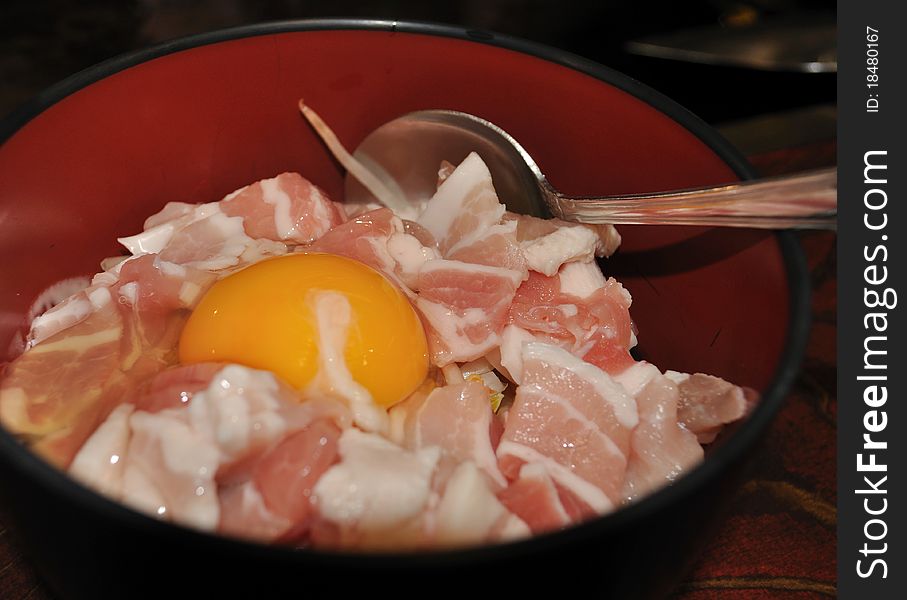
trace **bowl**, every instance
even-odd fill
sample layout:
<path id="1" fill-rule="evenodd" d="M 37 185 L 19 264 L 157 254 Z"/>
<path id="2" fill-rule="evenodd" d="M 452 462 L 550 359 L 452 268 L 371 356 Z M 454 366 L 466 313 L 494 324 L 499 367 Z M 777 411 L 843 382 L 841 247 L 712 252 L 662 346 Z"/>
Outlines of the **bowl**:
<path id="1" fill-rule="evenodd" d="M 619 73 L 564 52 L 500 35 L 430 24 L 349 20 L 272 22 L 185 38 L 114 59 L 77 74 L 38 96 L 0 124 L 0 361 L 19 353 L 29 305 L 48 284 L 64 278 L 95 273 L 100 258 L 118 253 L 115 237 L 141 230 L 142 221 L 168 201 L 209 202 L 246 183 L 296 169 L 339 199 L 343 173 L 295 110 L 299 97 L 318 110 L 350 148 L 374 127 L 403 113 L 427 107 L 468 111 L 495 122 L 519 139 L 559 189 L 572 194 L 640 192 L 733 181 L 754 176 L 746 161 L 710 127 L 670 100 Z M 515 543 L 452 551 L 377 554 L 287 549 L 221 538 L 162 523 L 92 493 L 31 454 L 8 433 L 0 430 L 0 498 L 22 547 L 60 598 L 160 596 L 171 593 L 237 596 L 290 593 L 320 596 L 371 591 L 407 596 L 443 588 L 451 592 L 533 591 L 542 580 L 607 597 L 645 598 L 666 595 L 688 568 L 744 472 L 743 468 L 784 397 L 799 367 L 808 331 L 808 282 L 801 252 L 791 233 L 652 226 L 622 228 L 624 247 L 602 267 L 632 291 L 643 356 L 664 368 L 712 373 L 762 391 L 761 401 L 748 419 L 711 448 L 705 462 L 677 482 L 628 507 L 576 527 Z"/>

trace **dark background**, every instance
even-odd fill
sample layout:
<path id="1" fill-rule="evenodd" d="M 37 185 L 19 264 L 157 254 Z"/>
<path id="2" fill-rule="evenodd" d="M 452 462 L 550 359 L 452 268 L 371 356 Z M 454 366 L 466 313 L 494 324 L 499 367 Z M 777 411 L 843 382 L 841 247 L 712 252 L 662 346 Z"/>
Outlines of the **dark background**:
<path id="1" fill-rule="evenodd" d="M 808 22 L 834 22 L 835 0 L 687 0 L 670 2 L 638 0 L 601 0 L 597 2 L 556 2 L 537 0 L 447 0 L 441 3 L 416 0 L 206 0 L 188 1 L 166 0 L 13 0 L 0 3 L 0 115 L 4 115 L 47 86 L 97 62 L 128 51 L 186 35 L 242 24 L 270 20 L 345 16 L 434 21 L 517 36 L 565 49 L 626 73 L 673 98 L 713 124 L 780 110 L 835 103 L 835 74 L 787 72 L 702 65 L 630 54 L 626 49 L 629 41 L 651 35 L 697 27 L 741 31 L 792 18 Z"/>

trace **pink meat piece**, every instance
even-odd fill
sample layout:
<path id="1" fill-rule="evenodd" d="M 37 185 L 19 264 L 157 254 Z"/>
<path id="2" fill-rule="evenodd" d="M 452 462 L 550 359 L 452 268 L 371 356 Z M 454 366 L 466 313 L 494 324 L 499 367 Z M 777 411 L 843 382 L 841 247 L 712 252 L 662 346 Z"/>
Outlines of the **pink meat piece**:
<path id="1" fill-rule="evenodd" d="M 542 464 L 526 463 L 520 469 L 518 478 L 497 495 L 499 500 L 513 513 L 525 522 L 535 534 L 563 528 L 573 522 L 560 500 L 558 489 Z"/>
<path id="2" fill-rule="evenodd" d="M 130 322 L 135 324 L 136 333 L 141 336 L 143 349 L 157 348 L 161 352 L 170 352 L 175 345 L 185 319 L 207 290 L 216 281 L 216 276 L 208 272 L 185 266 L 168 263 L 156 255 L 143 255 L 123 262 L 115 282 L 109 288 L 118 295 L 122 304 L 131 309 Z"/>
<path id="3" fill-rule="evenodd" d="M 500 222 L 505 210 L 493 188 L 489 170 L 474 152 L 444 178 L 417 221 L 436 240 L 441 259 L 427 262 L 421 269 L 415 286 L 419 293 L 416 305 L 429 327 L 428 337 L 433 363 L 438 366 L 479 358 L 499 344 L 508 307 L 519 284 L 527 275 L 526 264 L 515 238 L 516 224 Z"/>
<path id="4" fill-rule="evenodd" d="M 520 281 L 526 277 L 526 263 L 516 237 L 517 222 L 501 222 L 506 209 L 500 202 L 493 187 L 490 172 L 477 154 L 471 153 L 454 171 L 444 170 L 446 176 L 416 222 L 431 234 L 442 257 L 446 259 L 513 270 L 518 273 Z"/>
<path id="5" fill-rule="evenodd" d="M 583 354 L 582 358 L 586 361 L 597 366 L 610 374 L 615 375 L 621 373 L 634 364 L 635 360 L 624 345 L 599 331 L 589 340 L 592 344 L 590 349 Z"/>
<path id="6" fill-rule="evenodd" d="M 132 399 L 137 410 L 153 413 L 166 409 L 181 407 L 190 401 L 194 394 L 208 387 L 212 378 L 225 366 L 221 363 L 198 363 L 187 365 L 179 365 L 162 371 L 153 377 L 141 383 Z"/>
<path id="7" fill-rule="evenodd" d="M 117 276 L 117 285 L 112 286 L 119 291 L 123 285 L 134 282 L 139 284 L 135 307 L 144 312 L 163 312 L 176 309 L 193 308 L 202 295 L 216 280 L 215 276 L 204 271 L 167 263 L 162 258 L 151 255 L 144 255 L 123 262 Z"/>
<path id="8" fill-rule="evenodd" d="M 119 368 L 122 354 L 123 316 L 107 288 L 92 291 L 95 303 L 104 302 L 78 323 L 47 338 L 7 365 L 0 387 L 0 417 L 6 430 L 24 437 L 31 448 L 54 465 L 65 469 L 84 442 L 115 406 L 121 394 L 128 388 Z"/>
<path id="9" fill-rule="evenodd" d="M 322 191 L 296 173 L 283 173 L 276 177 L 255 182 L 228 195 L 221 201 L 203 204 L 169 203 L 158 213 L 148 218 L 143 233 L 119 239 L 133 254 L 157 253 L 166 261 L 212 271 L 233 269 L 268 256 L 282 254 L 287 251 L 286 245 L 309 244 L 345 220 L 342 211 Z"/>
<path id="10" fill-rule="evenodd" d="M 403 231 L 408 234 L 416 238 L 423 246 L 431 248 L 437 248 L 437 243 L 430 231 L 418 223 L 414 221 L 403 219 Z"/>
<path id="11" fill-rule="evenodd" d="M 230 194 L 220 201 L 220 208 L 226 215 L 242 217 L 246 234 L 253 238 L 261 238 L 299 244 L 312 243 L 344 220 L 343 214 L 322 190 L 297 173 L 283 173 L 275 177 L 255 182 Z"/>
<path id="12" fill-rule="evenodd" d="M 701 441 L 710 442 L 724 425 L 740 419 L 746 414 L 749 404 L 748 395 L 755 397 L 756 393 L 752 391 L 747 391 L 718 377 L 697 373 L 682 379 L 679 383 L 678 419 L 686 428 L 699 436 Z"/>
<path id="13" fill-rule="evenodd" d="M 544 219 L 527 215 L 520 215 L 508 212 L 504 216 L 505 221 L 513 221 L 517 222 L 516 239 L 523 246 L 534 243 L 563 229 L 582 228 L 587 230 L 594 234 L 591 244 L 584 256 L 609 257 L 616 251 L 621 241 L 621 237 L 613 225 L 607 224 L 594 225 L 569 222 L 554 218 Z"/>
<path id="14" fill-rule="evenodd" d="M 459 246 L 471 245 L 473 241 L 484 238 L 488 229 L 499 224 L 504 213 L 504 207 L 499 201 L 493 187 L 490 172 L 477 154 L 471 153 L 442 183 L 435 194 L 429 201 L 417 222 L 431 232 L 438 245 L 439 252 L 445 257 Z"/>
<path id="15" fill-rule="evenodd" d="M 283 435 L 288 435 L 306 428 L 316 421 L 323 420 L 332 422 L 342 429 L 351 425 L 350 411 L 338 401 L 317 397 L 302 401 L 298 392 L 278 380 L 278 387 L 272 394 L 277 404 L 270 409 L 283 425 L 284 431 Z M 256 434 L 246 443 L 241 452 L 236 452 L 224 457 L 216 474 L 218 483 L 225 485 L 232 485 L 255 477 L 260 462 L 264 453 L 269 451 L 282 438 L 259 435 L 256 429 Z"/>
<path id="16" fill-rule="evenodd" d="M 440 259 L 427 262 L 419 272 L 417 285 L 419 294 L 415 304 L 429 327 L 427 333 L 432 361 L 436 366 L 442 367 L 453 362 L 464 362 L 479 358 L 500 344 L 500 334 L 506 322 L 508 308 L 519 284 L 521 275 L 511 270 Z"/>
<path id="17" fill-rule="evenodd" d="M 266 541 L 303 536 L 310 526 L 311 488 L 324 471 L 334 462 L 336 455 L 336 441 L 340 434 L 336 420 L 343 422 L 345 411 L 337 403 L 316 399 L 301 405 L 295 392 L 277 382 L 277 387 L 271 391 L 277 401 L 267 422 L 279 419 L 288 433 L 282 437 L 267 436 L 234 453 L 227 461 L 218 460 L 216 480 L 221 511 L 218 528 L 223 534 Z M 162 372 L 148 382 L 135 397 L 136 408 L 146 414 L 167 411 L 165 415 L 186 415 L 185 410 L 196 394 L 207 390 L 215 377 L 224 370 L 224 365 L 213 363 L 201 363 L 194 365 L 179 366 Z M 149 479 L 158 487 L 170 490 L 173 478 L 166 467 L 159 462 L 148 461 L 148 452 L 153 457 L 154 435 L 149 435 L 144 446 L 135 446 L 146 456 L 130 458 L 127 462 L 134 464 L 138 460 Z M 163 420 L 154 432 L 175 426 Z M 186 482 L 178 479 L 172 487 L 176 489 Z M 163 496 L 173 499 L 172 491 Z"/>
<path id="18" fill-rule="evenodd" d="M 129 419 L 130 436 L 128 448 L 121 458 L 124 464 L 120 499 L 130 505 L 163 518 L 206 530 L 220 529 L 232 535 L 269 541 L 303 535 L 309 528 L 312 511 L 310 490 L 322 473 L 336 460 L 336 442 L 342 428 L 350 425 L 349 411 L 336 401 L 317 398 L 301 403 L 298 394 L 269 373 L 229 364 L 211 377 L 206 388 L 196 391 L 189 402 L 152 413 L 137 409 Z M 193 383 L 201 372 L 173 371 L 168 379 Z"/>
<path id="19" fill-rule="evenodd" d="M 445 258 L 475 264 L 491 266 L 508 269 L 520 274 L 520 280 L 525 279 L 528 273 L 525 259 L 522 251 L 516 242 L 515 229 L 511 224 L 501 224 L 488 227 L 481 237 L 465 245 L 459 245 L 448 252 Z"/>
<path id="20" fill-rule="evenodd" d="M 449 456 L 460 462 L 472 459 L 498 486 L 506 486 L 506 481 L 498 468 L 491 438 L 491 428 L 493 416 L 487 388 L 478 381 L 468 381 L 461 384 L 454 384 L 436 388 L 427 394 L 416 394 L 391 409 L 392 419 L 402 419 L 403 425 L 404 445 L 412 450 L 430 446 L 438 446 Z"/>
<path id="21" fill-rule="evenodd" d="M 619 504 L 630 447 L 630 436 L 638 421 L 635 400 L 603 371 L 556 346 L 537 342 L 530 342 L 523 345 L 523 382 L 517 389 L 515 401 L 509 413 L 503 437 L 497 449 L 500 468 L 508 479 L 516 479 L 523 464 L 527 462 L 542 462 L 550 476 L 559 486 L 600 514 Z"/>
<path id="22" fill-rule="evenodd" d="M 330 253 L 355 259 L 389 276 L 394 276 L 396 264 L 387 249 L 387 242 L 391 235 L 402 230 L 403 226 L 401 220 L 388 209 L 384 208 L 368 212 L 332 229 L 306 249 L 305 251 Z"/>
<path id="23" fill-rule="evenodd" d="M 159 253 L 160 258 L 168 262 L 181 265 L 187 265 L 211 271 L 225 269 L 239 265 L 242 261 L 240 257 L 249 247 L 254 245 L 254 240 L 245 234 L 241 217 L 227 217 L 221 212 L 215 212 L 209 216 L 192 221 L 177 229 Z"/>
<path id="24" fill-rule="evenodd" d="M 306 526 L 313 513 L 312 492 L 315 484 L 324 472 L 338 461 L 338 441 L 342 430 L 329 418 L 319 418 L 304 428 L 287 436 L 277 445 L 263 455 L 254 468 L 253 479 L 267 506 L 271 512 L 287 519 L 297 527 Z"/>
<path id="25" fill-rule="evenodd" d="M 615 279 L 609 278 L 590 294 L 583 298 L 562 292 L 560 274 L 550 277 L 531 271 L 528 279 L 521 284 L 508 311 L 507 322 L 544 340 L 558 345 L 578 356 L 612 374 L 620 373 L 634 362 L 629 352 L 633 339 L 633 326 L 629 311 L 630 302 L 629 295 Z"/>
<path id="26" fill-rule="evenodd" d="M 261 541 L 297 542 L 307 537 L 317 517 L 317 510 L 312 497 L 312 489 L 322 474 L 338 460 L 337 444 L 341 431 L 331 419 L 319 418 L 306 427 L 285 437 L 273 447 L 258 457 L 251 471 L 251 479 L 221 489 L 220 498 L 222 512 L 218 528 L 221 533 Z"/>
<path id="27" fill-rule="evenodd" d="M 424 536 L 423 518 L 426 510 L 431 507 L 433 478 L 443 451 L 437 447 L 428 447 L 411 451 L 378 434 L 365 432 L 355 428 L 347 428 L 342 433 L 338 442 L 340 461 L 325 472 L 319 479 L 313 490 L 318 510 L 318 520 L 313 526 L 312 536 L 318 543 L 347 545 L 351 544 L 361 548 L 389 548 L 407 546 Z M 325 520 L 337 527 L 325 528 L 318 525 Z"/>
<path id="28" fill-rule="evenodd" d="M 467 460 L 446 468 L 440 465 L 433 479 L 433 486 L 439 499 L 425 513 L 426 545 L 438 547 L 452 547 L 510 541 L 530 536 L 531 529 L 518 515 L 514 514 L 498 496 L 499 490 L 472 461 Z"/>
<path id="29" fill-rule="evenodd" d="M 307 251 L 322 252 L 345 256 L 359 261 L 382 273 L 412 300 L 416 296 L 412 288 L 417 285 L 418 271 L 425 262 L 438 256 L 430 233 L 416 223 L 398 218 L 389 209 L 381 208 L 363 214 L 333 229 L 309 247 Z"/>
<path id="30" fill-rule="evenodd" d="M 91 433 L 138 384 L 176 361 L 174 346 L 190 309 L 213 277 L 209 274 L 164 263 L 153 255 L 146 255 L 123 262 L 117 278 L 113 273 L 72 298 L 68 303 L 50 311 L 76 311 L 80 319 L 56 321 L 67 326 L 57 330 L 44 330 L 49 335 L 10 363 L 0 388 L 0 415 L 8 430 L 25 436 L 32 448 L 52 463 L 65 468 Z"/>
<path id="31" fill-rule="evenodd" d="M 558 498 L 569 518 L 571 522 L 576 523 L 581 522 L 594 517 L 601 513 L 601 509 L 595 508 L 574 492 L 568 487 L 557 482 L 554 482 L 558 492 Z"/>
<path id="32" fill-rule="evenodd" d="M 635 396 L 639 413 L 639 424 L 632 432 L 631 449 L 624 486 L 623 497 L 629 500 L 638 498 L 675 480 L 703 459 L 703 451 L 695 435 L 678 422 L 678 404 L 680 396 L 677 385 L 665 376 L 657 375 Z"/>

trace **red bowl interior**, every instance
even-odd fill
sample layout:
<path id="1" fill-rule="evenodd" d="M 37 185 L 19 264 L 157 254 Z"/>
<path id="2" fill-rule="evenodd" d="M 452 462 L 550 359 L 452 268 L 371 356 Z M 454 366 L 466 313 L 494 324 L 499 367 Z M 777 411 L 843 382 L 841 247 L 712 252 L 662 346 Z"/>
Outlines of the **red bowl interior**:
<path id="1" fill-rule="evenodd" d="M 524 53 L 472 41 L 397 31 L 318 30 L 254 36 L 168 53 L 119 71 L 73 93 L 46 108 L 0 147 L 0 361 L 17 354 L 28 306 L 46 286 L 65 277 L 94 274 L 101 258 L 120 252 L 115 237 L 138 232 L 144 219 L 169 201 L 214 201 L 241 185 L 287 170 L 297 170 L 339 199 L 343 173 L 295 109 L 299 97 L 318 110 L 347 146 L 354 147 L 373 127 L 411 110 L 444 107 L 474 113 L 502 126 L 524 145 L 558 189 L 573 194 L 640 192 L 730 181 L 738 177 L 721 156 L 697 135 L 641 99 L 585 73 Z M 768 386 L 778 366 L 789 323 L 789 293 L 782 253 L 775 237 L 765 232 L 652 227 L 623 227 L 625 242 L 617 257 L 604 266 L 631 290 L 642 354 L 663 368 L 713 373 L 756 388 Z"/>

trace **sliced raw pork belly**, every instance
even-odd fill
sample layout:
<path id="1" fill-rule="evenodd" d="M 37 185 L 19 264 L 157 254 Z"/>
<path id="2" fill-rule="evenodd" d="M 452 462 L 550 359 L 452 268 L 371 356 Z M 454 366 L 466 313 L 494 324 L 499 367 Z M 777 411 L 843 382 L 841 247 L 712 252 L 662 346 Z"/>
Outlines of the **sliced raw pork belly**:
<path id="1" fill-rule="evenodd" d="M 297 173 L 283 173 L 273 178 L 262 180 L 240 189 L 226 196 L 219 204 L 225 215 L 242 217 L 246 234 L 253 238 L 262 238 L 296 244 L 309 244 L 321 237 L 333 227 L 343 222 L 344 218 L 339 209 L 328 197 L 326 193 Z"/>
<path id="2" fill-rule="evenodd" d="M 334 228 L 305 250 L 336 254 L 357 260 L 381 272 L 400 287 L 403 292 L 412 297 L 418 271 L 424 263 L 440 256 L 434 247 L 424 245 L 423 240 L 431 240 L 429 235 L 413 223 L 396 217 L 389 209 L 380 208 L 358 216 L 347 222 Z"/>
<path id="3" fill-rule="evenodd" d="M 756 392 L 744 389 L 715 376 L 698 373 L 690 375 L 670 371 L 665 374 L 678 384 L 680 397 L 678 403 L 678 419 L 688 429 L 697 435 L 702 443 L 711 442 L 724 425 L 740 419 L 746 414 L 750 400 L 755 397 Z"/>
<path id="4" fill-rule="evenodd" d="M 328 419 L 320 418 L 301 430 L 286 437 L 276 446 L 263 455 L 254 468 L 253 480 L 263 496 L 265 503 L 274 513 L 282 516 L 294 523 L 302 523 L 313 512 L 312 496 L 314 487 L 321 475 L 339 459 L 338 446 L 341 430 L 335 423 Z"/>
<path id="5" fill-rule="evenodd" d="M 9 365 L 0 388 L 0 419 L 9 430 L 23 437 L 32 448 L 53 464 L 65 468 L 91 433 L 139 382 L 174 363 L 176 359 L 174 347 L 182 325 L 203 291 L 215 279 L 212 275 L 162 261 L 151 254 L 126 261 L 118 266 L 118 276 L 108 272 L 95 284 L 36 319 L 28 340 L 33 346 Z"/>
<path id="6" fill-rule="evenodd" d="M 340 209 L 318 188 L 296 173 L 283 173 L 274 178 L 262 180 L 235 191 L 220 201 L 203 204 L 169 203 L 160 212 L 146 220 L 143 233 L 119 239 L 133 255 L 156 253 L 169 262 L 214 271 L 227 270 L 287 251 L 286 244 L 309 244 L 345 220 Z"/>
<path id="7" fill-rule="evenodd" d="M 491 175 L 486 166 L 476 153 L 471 153 L 462 162 L 443 182 L 416 221 L 431 233 L 438 244 L 438 248 L 443 256 L 447 256 L 458 248 L 465 247 L 484 237 L 488 230 L 501 222 L 505 208 L 499 201 L 492 184 Z"/>
<path id="8" fill-rule="evenodd" d="M 168 408 L 178 408 L 189 402 L 194 394 L 207 388 L 214 376 L 226 366 L 220 363 L 196 363 L 188 365 L 180 365 L 164 370 L 152 378 L 141 383 L 131 400 L 136 409 L 151 413 L 155 413 Z"/>
<path id="9" fill-rule="evenodd" d="M 494 482 L 501 487 L 506 486 L 506 481 L 498 468 L 491 439 L 491 427 L 493 414 L 489 400 L 489 390 L 479 381 L 468 381 L 461 384 L 454 384 L 436 388 L 427 393 L 417 393 L 391 409 L 391 422 L 397 424 L 395 437 L 407 448 L 417 449 L 436 445 L 458 462 L 473 461 Z"/>
<path id="10" fill-rule="evenodd" d="M 505 219 L 516 223 L 516 239 L 522 251 L 529 269 L 548 276 L 553 276 L 563 264 L 571 262 L 592 262 L 595 257 L 609 256 L 614 253 L 622 240 L 613 225 L 587 225 L 562 221 L 558 219 L 542 219 L 526 215 L 507 213 Z"/>
<path id="11" fill-rule="evenodd" d="M 381 436 L 351 428 L 343 432 L 339 440 L 340 462 L 327 470 L 314 487 L 314 496 L 321 519 L 326 522 L 315 533 L 319 544 L 365 547 L 392 547 L 402 544 L 410 544 L 424 536 L 423 517 L 432 497 L 432 478 L 441 456 L 440 448 L 430 447 L 411 452 L 404 449 Z"/>
<path id="12" fill-rule="evenodd" d="M 219 522 L 216 529 L 221 534 L 233 537 L 264 541 L 282 540 L 289 535 L 293 538 L 293 522 L 270 511 L 253 481 L 247 481 L 240 484 L 224 488 L 219 494 Z"/>
<path id="13" fill-rule="evenodd" d="M 436 508 L 427 518 L 434 528 L 430 538 L 436 546 L 459 546 L 500 541 L 508 541 L 526 537 L 530 534 L 530 527 L 495 496 L 483 472 L 471 460 L 459 463 L 444 484 L 444 489 Z"/>
<path id="14" fill-rule="evenodd" d="M 523 463 L 537 463 L 543 466 L 552 480 L 570 496 L 596 513 L 607 512 L 620 503 L 632 431 L 638 424 L 636 403 L 632 397 L 603 371 L 556 346 L 537 342 L 523 344 L 523 380 L 516 393 L 516 397 L 508 415 L 504 433 L 497 450 L 501 471 L 511 480 L 518 479 Z"/>
<path id="15" fill-rule="evenodd" d="M 630 454 L 623 494 L 625 500 L 634 500 L 675 480 L 703 459 L 703 451 L 695 435 L 678 422 L 678 402 L 680 396 L 677 385 L 664 375 L 656 374 L 635 396 L 638 408 L 640 422 L 632 433 Z"/>
<path id="16" fill-rule="evenodd" d="M 505 324 L 508 308 L 523 275 L 513 270 L 440 259 L 427 262 L 420 271 L 418 277 L 418 297 L 415 304 L 430 328 L 427 332 L 432 361 L 437 366 L 442 367 L 454 362 L 464 362 L 477 359 L 496 347 L 500 342 L 500 334 Z"/>
<path id="17" fill-rule="evenodd" d="M 262 180 L 243 187 L 225 196 L 221 201 L 202 204 L 170 202 L 162 210 L 148 218 L 144 224 L 144 233 L 133 237 L 145 240 L 162 239 L 190 223 L 217 213 L 230 217 L 240 217 L 244 232 L 250 237 L 266 239 L 294 244 L 309 244 L 345 219 L 337 205 L 332 202 L 323 191 L 297 173 L 283 173 L 275 177 Z"/>
<path id="18" fill-rule="evenodd" d="M 631 299 L 629 293 L 613 278 L 605 279 L 594 262 L 574 262 L 563 265 L 558 273 L 550 277 L 531 270 L 527 280 L 520 285 L 508 311 L 507 320 L 510 325 L 502 338 L 501 349 L 502 365 L 507 368 L 515 382 L 520 383 L 520 345 L 530 338 L 555 344 L 613 375 L 623 371 L 635 362 L 628 352 L 636 342 L 629 310 Z"/>
<path id="19" fill-rule="evenodd" d="M 82 447 L 69 471 L 89 486 L 99 489 L 151 516 L 205 530 L 219 530 L 232 535 L 268 540 L 305 531 L 315 511 L 310 499 L 315 481 L 335 462 L 340 431 L 351 423 L 348 411 L 337 402 L 316 399 L 300 404 L 298 396 L 269 373 L 229 364 L 217 372 L 204 389 L 194 392 L 189 402 L 149 413 L 126 404 L 114 411 Z M 196 388 L 198 372 L 185 369 L 170 371 L 163 387 L 179 390 L 178 377 L 186 377 L 185 387 Z"/>
<path id="20" fill-rule="evenodd" d="M 417 221 L 437 242 L 441 259 L 426 262 L 419 271 L 416 287 L 420 296 L 415 304 L 430 327 L 429 342 L 433 364 L 442 367 L 453 362 L 465 362 L 479 358 L 499 344 L 508 308 L 520 283 L 527 275 L 525 261 L 516 240 L 515 224 L 500 222 L 506 209 L 499 201 L 493 188 L 489 171 L 477 154 L 472 153 L 443 181 Z"/>
<path id="21" fill-rule="evenodd" d="M 163 215 L 176 215 L 175 220 L 162 222 L 135 235 L 117 239 L 121 244 L 135 256 L 146 254 L 157 254 L 168 262 L 209 271 L 220 271 L 223 276 L 238 267 L 260 260 L 268 256 L 284 254 L 287 250 L 286 243 L 249 237 L 243 229 L 243 218 L 227 216 L 221 209 L 219 203 L 192 205 L 180 203 L 175 209 L 169 203 L 162 212 Z"/>
<path id="22" fill-rule="evenodd" d="M 65 468 L 83 443 L 114 407 L 127 386 L 119 367 L 121 363 L 124 327 L 122 315 L 108 288 L 100 287 L 83 296 L 91 311 L 83 320 L 46 338 L 8 365 L 0 390 L 0 420 L 9 431 L 22 437 L 30 447 L 54 465 Z"/>
<path id="23" fill-rule="evenodd" d="M 541 533 L 565 527 L 573 522 L 562 503 L 557 487 L 549 475 L 543 463 L 524 463 L 520 469 L 518 478 L 498 495 L 499 500 L 514 514 L 524 521 L 534 533 Z"/>

